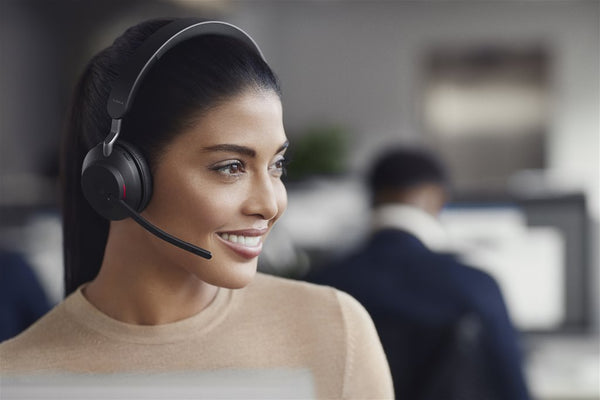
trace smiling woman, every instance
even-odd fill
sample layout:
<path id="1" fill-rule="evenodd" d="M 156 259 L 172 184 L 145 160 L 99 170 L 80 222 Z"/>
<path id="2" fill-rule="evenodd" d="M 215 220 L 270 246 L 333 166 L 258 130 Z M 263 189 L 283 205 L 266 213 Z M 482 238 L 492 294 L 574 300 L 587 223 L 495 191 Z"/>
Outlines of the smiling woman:
<path id="1" fill-rule="evenodd" d="M 187 377 L 216 371 L 254 374 L 275 371 L 296 371 L 310 378 L 296 395 L 310 393 L 317 398 L 392 398 L 393 392 L 388 365 L 371 319 L 359 303 L 346 294 L 329 288 L 256 273 L 257 261 L 270 230 L 288 205 L 282 180 L 288 143 L 283 126 L 279 84 L 255 43 L 231 25 L 218 22 L 200 23 L 177 20 L 154 20 L 135 25 L 90 61 L 75 91 L 63 152 L 63 209 L 66 299 L 21 335 L 0 345 L 1 373 L 7 376 L 47 373 L 91 373 L 100 378 L 118 373 L 181 373 Z M 183 242 L 209 250 L 213 257 L 201 257 L 184 246 L 177 247 L 146 230 L 151 223 Z M 202 24 L 214 27 L 200 34 L 188 34 Z M 264 386 L 263 398 L 275 392 Z M 185 40 L 171 41 L 183 32 Z M 150 50 L 146 60 L 138 58 Z"/>

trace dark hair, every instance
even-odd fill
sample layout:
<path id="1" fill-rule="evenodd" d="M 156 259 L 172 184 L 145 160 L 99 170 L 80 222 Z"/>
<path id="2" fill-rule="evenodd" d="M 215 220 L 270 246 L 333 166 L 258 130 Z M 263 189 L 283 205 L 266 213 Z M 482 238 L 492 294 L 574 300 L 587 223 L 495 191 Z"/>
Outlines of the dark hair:
<path id="1" fill-rule="evenodd" d="M 138 148 L 147 160 L 150 168 L 154 172 L 162 150 L 182 129 L 190 126 L 210 108 L 246 90 L 272 90 L 280 96 L 281 92 L 276 76 L 256 51 L 237 39 L 216 35 L 203 35 L 186 40 L 167 52 L 148 72 L 139 88 L 131 109 L 124 119 L 120 138 Z M 65 281 L 65 294 L 69 294 L 82 284 L 93 279 L 100 269 L 108 235 L 109 221 L 102 218 L 92 209 L 83 196 L 80 178 L 83 159 L 88 151 L 103 140 L 110 131 L 111 120 L 107 111 L 107 100 L 113 83 L 121 67 L 146 38 L 173 19 L 163 19 L 143 22 L 130 28 L 110 46 L 99 53 L 91 60 L 83 72 L 73 94 L 72 104 L 63 142 L 61 165 L 63 192 L 62 206 L 63 218 Z"/>
<path id="2" fill-rule="evenodd" d="M 367 180 L 372 196 L 375 198 L 378 193 L 391 190 L 403 190 L 411 188 L 424 183 L 433 183 L 448 187 L 448 176 L 446 171 L 440 160 L 431 153 L 423 149 L 415 148 L 396 148 L 386 151 L 377 158 L 370 171 Z"/>

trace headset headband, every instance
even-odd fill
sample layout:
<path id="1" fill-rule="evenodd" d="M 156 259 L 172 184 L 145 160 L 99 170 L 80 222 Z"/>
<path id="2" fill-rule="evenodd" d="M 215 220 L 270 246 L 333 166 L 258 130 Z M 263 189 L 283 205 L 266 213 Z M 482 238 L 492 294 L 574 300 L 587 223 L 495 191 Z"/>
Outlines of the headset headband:
<path id="1" fill-rule="evenodd" d="M 241 40 L 253 49 L 264 59 L 262 52 L 256 43 L 246 32 L 231 24 L 219 21 L 203 21 L 191 18 L 176 20 L 164 26 L 150 36 L 134 53 L 131 60 L 123 66 L 118 77 L 112 87 L 107 106 L 108 113 L 112 119 L 111 131 L 103 143 L 103 154 L 107 157 L 111 154 L 113 145 L 120 133 L 122 119 L 128 111 L 132 103 L 138 88 L 145 75 L 150 68 L 164 53 L 177 44 L 192 37 L 209 34 L 214 34 L 228 36 Z"/>

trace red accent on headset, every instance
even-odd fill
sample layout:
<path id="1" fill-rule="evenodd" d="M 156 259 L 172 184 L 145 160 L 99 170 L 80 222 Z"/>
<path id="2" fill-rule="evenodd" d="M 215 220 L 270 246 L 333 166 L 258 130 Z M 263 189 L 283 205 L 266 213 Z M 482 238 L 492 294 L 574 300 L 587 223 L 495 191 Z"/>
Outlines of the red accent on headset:
<path id="1" fill-rule="evenodd" d="M 126 197 L 126 187 L 124 183 L 123 185 L 123 199 L 127 198 Z"/>

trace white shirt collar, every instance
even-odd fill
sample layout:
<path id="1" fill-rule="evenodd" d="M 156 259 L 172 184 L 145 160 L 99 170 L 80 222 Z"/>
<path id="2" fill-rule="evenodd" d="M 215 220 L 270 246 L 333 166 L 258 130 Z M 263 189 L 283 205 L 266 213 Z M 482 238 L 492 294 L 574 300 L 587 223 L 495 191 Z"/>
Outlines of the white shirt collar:
<path id="1" fill-rule="evenodd" d="M 450 250 L 450 246 L 448 234 L 437 219 L 424 211 L 414 206 L 395 204 L 387 204 L 376 208 L 373 212 L 372 217 L 372 230 L 376 231 L 388 228 L 403 230 L 417 237 L 429 250 L 441 252 Z"/>

